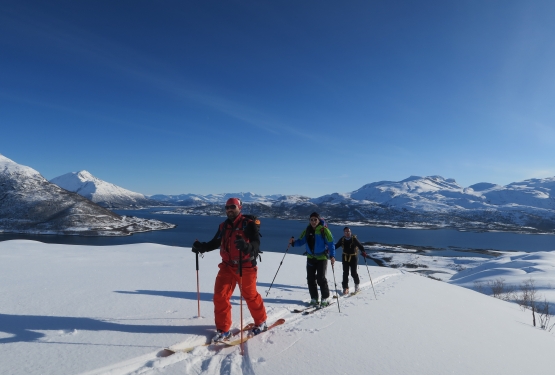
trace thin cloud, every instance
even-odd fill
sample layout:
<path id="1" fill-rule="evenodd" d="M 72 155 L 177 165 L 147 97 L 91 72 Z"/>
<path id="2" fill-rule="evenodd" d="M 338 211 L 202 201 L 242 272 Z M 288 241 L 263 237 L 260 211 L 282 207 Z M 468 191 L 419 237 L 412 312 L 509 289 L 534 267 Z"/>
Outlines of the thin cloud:
<path id="1" fill-rule="evenodd" d="M 249 106 L 214 93 L 218 89 L 205 86 L 201 87 L 184 79 L 181 71 L 176 71 L 159 60 L 148 58 L 132 49 L 112 42 L 112 41 L 87 32 L 77 27 L 63 29 L 55 19 L 50 19 L 48 24 L 37 20 L 44 18 L 35 16 L 36 20 L 11 19 L 8 25 L 12 30 L 58 49 L 72 52 L 98 64 L 136 80 L 144 82 L 179 99 L 193 102 L 236 119 L 274 135 L 286 133 L 312 141 L 322 141 L 321 137 L 317 137 L 313 134 L 301 131 L 302 126 L 293 127 L 275 120 L 273 116 L 254 109 Z M 86 113 L 50 103 L 27 102 L 66 111 Z M 115 123 L 125 124 L 112 118 L 103 118 Z M 166 71 L 165 75 L 155 73 L 159 71 Z M 159 126 L 151 129 L 160 130 Z"/>

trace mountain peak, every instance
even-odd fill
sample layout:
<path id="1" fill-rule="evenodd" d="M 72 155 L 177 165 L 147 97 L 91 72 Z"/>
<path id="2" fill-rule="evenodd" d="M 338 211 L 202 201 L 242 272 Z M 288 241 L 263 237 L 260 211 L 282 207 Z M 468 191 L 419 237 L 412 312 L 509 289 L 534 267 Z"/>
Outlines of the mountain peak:
<path id="1" fill-rule="evenodd" d="M 104 207 L 109 207 L 113 208 L 122 207 L 140 207 L 153 204 L 142 194 L 134 192 L 108 182 L 102 180 L 96 177 L 86 170 L 68 173 L 50 180 L 52 182 L 66 190 L 74 192 Z"/>
<path id="2" fill-rule="evenodd" d="M 86 170 L 82 170 L 78 172 L 72 172 L 72 174 L 76 174 L 80 179 L 87 180 L 92 180 L 96 179 L 91 173 Z"/>

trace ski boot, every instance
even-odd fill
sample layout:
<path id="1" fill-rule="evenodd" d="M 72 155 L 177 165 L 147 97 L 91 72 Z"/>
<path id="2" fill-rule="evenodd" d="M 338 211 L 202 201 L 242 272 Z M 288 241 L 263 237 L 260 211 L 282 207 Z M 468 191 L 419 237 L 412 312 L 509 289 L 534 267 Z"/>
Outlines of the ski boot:
<path id="1" fill-rule="evenodd" d="M 251 332 L 253 336 L 255 336 L 267 330 L 268 328 L 266 322 L 262 322 L 262 323 L 254 327 Z"/>
<path id="2" fill-rule="evenodd" d="M 217 330 L 217 331 L 216 335 L 212 338 L 212 343 L 217 343 L 225 341 L 228 341 L 231 337 L 231 332 L 229 331 L 225 332 L 221 330 Z"/>

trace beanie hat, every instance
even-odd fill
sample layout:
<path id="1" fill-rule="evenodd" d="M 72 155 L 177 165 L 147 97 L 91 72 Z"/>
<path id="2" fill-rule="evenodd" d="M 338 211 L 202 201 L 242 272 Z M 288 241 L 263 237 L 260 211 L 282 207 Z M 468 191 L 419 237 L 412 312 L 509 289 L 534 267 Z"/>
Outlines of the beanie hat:
<path id="1" fill-rule="evenodd" d="M 239 198 L 229 198 L 226 203 L 226 206 L 231 205 L 235 205 L 240 209 L 242 208 L 242 204 Z"/>

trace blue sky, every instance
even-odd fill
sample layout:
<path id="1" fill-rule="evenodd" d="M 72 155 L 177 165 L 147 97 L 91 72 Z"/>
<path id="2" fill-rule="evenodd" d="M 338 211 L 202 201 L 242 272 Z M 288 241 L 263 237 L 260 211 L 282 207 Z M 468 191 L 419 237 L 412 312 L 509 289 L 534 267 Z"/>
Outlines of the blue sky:
<path id="1" fill-rule="evenodd" d="M 366 183 L 384 180 L 398 181 L 413 175 L 438 175 L 455 179 L 464 187 L 480 182 L 505 184 L 530 178 L 555 176 L 555 1 L 534 1 L 252 1 L 45 1 L 3 0 L 0 15 L 0 153 L 16 162 L 38 169 L 47 179 L 84 168 L 99 178 L 144 194 L 251 192 L 262 194 L 300 194 L 316 197 L 329 193 L 353 191 Z"/>

